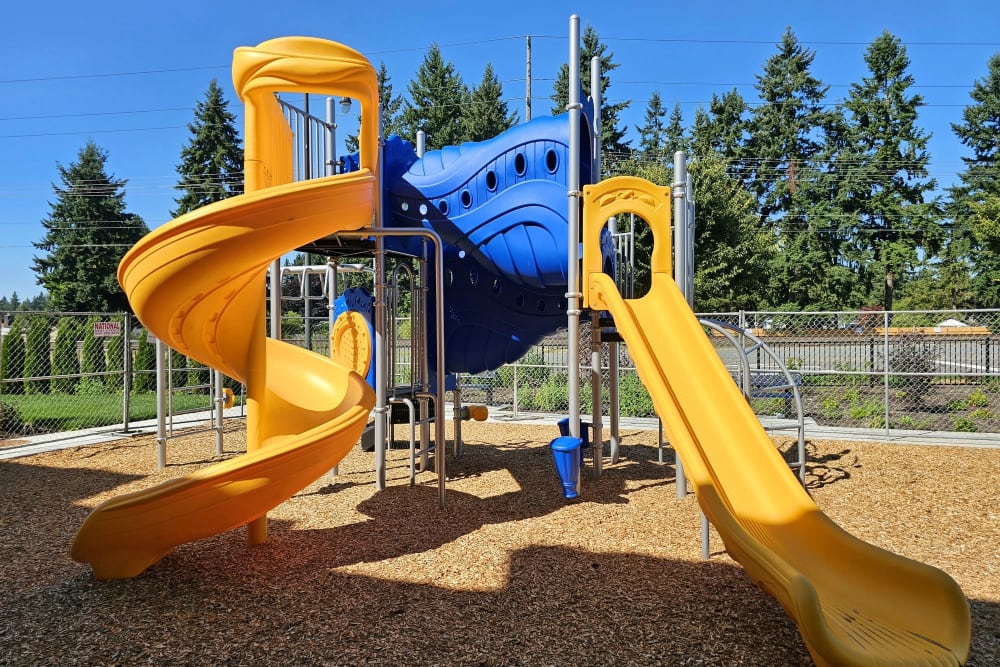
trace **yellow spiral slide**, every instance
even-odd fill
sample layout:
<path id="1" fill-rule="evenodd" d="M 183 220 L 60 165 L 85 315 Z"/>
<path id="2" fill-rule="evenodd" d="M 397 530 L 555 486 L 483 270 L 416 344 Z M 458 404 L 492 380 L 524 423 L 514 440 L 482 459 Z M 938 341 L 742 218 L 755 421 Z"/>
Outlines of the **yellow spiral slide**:
<path id="1" fill-rule="evenodd" d="M 875 547 L 846 533 L 815 505 L 766 435 L 671 277 L 670 191 L 637 178 L 619 177 L 584 188 L 584 291 L 587 307 L 610 310 L 696 494 L 701 508 L 720 534 L 730 555 L 741 563 L 755 584 L 777 599 L 796 624 L 812 656 L 818 665 L 957 665 L 968 658 L 971 630 L 969 605 L 957 583 L 940 570 Z M 611 278 L 602 272 L 599 232 L 609 218 L 634 212 L 648 222 L 654 234 L 651 290 L 641 299 L 623 299 Z"/>
<path id="2" fill-rule="evenodd" d="M 247 524 L 250 543 L 266 541 L 266 513 L 335 466 L 358 440 L 374 403 L 374 394 L 360 375 L 332 360 L 265 336 L 265 274 L 272 261 L 297 247 L 340 230 L 360 228 L 371 224 L 377 200 L 377 80 L 373 67 L 361 54 L 340 44 L 311 38 L 289 37 L 235 50 L 233 72 L 235 87 L 246 106 L 245 194 L 200 208 L 150 233 L 127 253 L 117 275 L 140 321 L 170 347 L 246 383 L 248 388 L 247 453 L 153 488 L 113 498 L 97 507 L 82 525 L 72 547 L 72 558 L 90 564 L 97 579 L 134 577 L 169 553 L 175 546 Z M 273 95 L 276 91 L 348 96 L 362 101 L 361 170 L 348 174 L 292 183 L 292 134 Z"/>

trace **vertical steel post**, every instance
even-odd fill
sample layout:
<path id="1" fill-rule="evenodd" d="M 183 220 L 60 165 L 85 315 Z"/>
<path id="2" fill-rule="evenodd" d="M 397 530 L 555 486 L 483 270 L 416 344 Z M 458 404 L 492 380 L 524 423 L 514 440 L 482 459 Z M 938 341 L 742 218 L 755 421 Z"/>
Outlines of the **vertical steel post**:
<path id="1" fill-rule="evenodd" d="M 674 278 L 679 288 L 683 291 L 687 285 L 688 259 L 686 250 L 687 244 L 686 186 L 687 182 L 686 157 L 682 150 L 674 153 L 674 177 L 672 187 L 674 235 Z M 676 496 L 682 499 L 686 494 L 686 480 L 681 459 L 675 453 L 675 460 Z M 689 295 L 685 294 L 690 306 L 691 300 Z"/>
<path id="2" fill-rule="evenodd" d="M 155 350 L 156 356 L 156 401 L 157 423 L 157 470 L 164 470 L 166 463 L 166 446 L 167 434 L 166 430 L 167 410 L 167 376 L 166 361 L 167 349 L 165 344 L 160 339 L 156 338 Z"/>
<path id="3" fill-rule="evenodd" d="M 332 334 L 334 330 L 335 316 L 335 304 L 338 294 L 339 287 L 338 280 L 338 259 L 332 258 L 328 258 L 327 269 L 327 288 L 328 310 L 328 331 L 330 334 L 330 357 L 334 355 Z M 339 471 L 339 466 L 335 465 L 330 472 L 330 476 L 336 476 Z M 327 98 L 329 103 L 331 98 Z"/>
<path id="4" fill-rule="evenodd" d="M 579 241 L 580 225 L 580 119 L 582 106 L 580 100 L 580 44 L 579 15 L 572 14 L 569 21 L 570 41 L 569 47 L 568 88 L 569 144 L 568 199 L 568 262 L 567 281 L 568 373 L 569 433 L 573 437 L 580 438 L 579 371 L 579 319 L 580 313 Z"/>
<path id="5" fill-rule="evenodd" d="M 595 480 L 601 476 L 603 467 L 603 402 L 601 398 L 602 391 L 600 325 L 598 311 L 591 311 L 591 363 L 592 421 L 593 473 Z M 599 56 L 593 56 L 590 62 L 590 79 L 591 101 L 593 102 L 594 114 L 590 129 L 591 142 L 589 146 L 591 161 L 591 172 L 588 176 L 591 183 L 598 182 L 600 175 L 599 157 L 600 153 L 600 81 L 601 73 Z"/>
<path id="6" fill-rule="evenodd" d="M 223 438 L 225 401 L 223 381 L 223 375 L 220 370 L 209 370 L 215 381 L 210 383 L 214 391 L 215 395 L 213 403 L 216 409 L 214 410 L 216 455 L 221 456 L 224 450 L 224 445 Z"/>
<path id="7" fill-rule="evenodd" d="M 327 144 L 326 176 L 336 175 L 336 120 L 335 101 L 333 97 L 327 97 L 325 101 L 326 129 L 326 137 Z"/>
<path id="8" fill-rule="evenodd" d="M 388 425 L 389 411 L 387 401 L 387 384 L 391 376 L 391 369 L 387 368 L 387 360 L 385 335 L 387 330 L 386 316 L 385 247 L 384 237 L 378 233 L 375 237 L 374 269 L 375 295 L 375 355 L 376 371 L 375 386 L 376 394 L 374 439 L 375 447 L 376 489 L 380 491 L 386 488 L 386 451 L 388 436 Z M 382 134 L 381 108 L 376 115 L 378 126 L 378 168 L 373 221 L 373 227 L 379 230 L 383 227 L 382 208 L 384 152 L 384 138 Z"/>
<path id="9" fill-rule="evenodd" d="M 133 367 L 131 351 L 131 325 L 129 313 L 125 313 L 123 319 L 123 331 L 122 333 L 124 342 L 123 361 L 123 418 L 122 433 L 129 433 L 130 417 L 130 398 L 132 382 L 132 375 Z"/>

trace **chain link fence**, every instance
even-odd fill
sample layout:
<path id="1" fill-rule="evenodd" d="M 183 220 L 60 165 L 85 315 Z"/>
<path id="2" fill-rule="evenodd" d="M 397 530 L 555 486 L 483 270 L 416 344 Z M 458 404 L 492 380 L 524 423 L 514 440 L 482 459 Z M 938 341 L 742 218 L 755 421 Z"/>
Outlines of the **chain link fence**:
<path id="1" fill-rule="evenodd" d="M 733 341 L 706 328 L 706 332 L 735 378 L 744 352 L 754 371 L 777 372 L 776 359 L 795 374 L 806 418 L 819 425 L 882 429 L 1000 433 L 1000 310 L 969 311 L 871 312 L 750 312 L 701 314 L 702 319 L 723 322 L 751 332 L 772 348 L 774 358 L 757 349 L 735 350 Z M 135 320 L 122 313 L 17 313 L 0 313 L 2 344 L 0 351 L 0 443 L 12 444 L 25 436 L 90 428 L 118 431 L 132 422 L 156 418 L 155 345 Z M 564 333 L 545 338 L 518 362 L 484 374 L 461 377 L 464 402 L 487 404 L 516 416 L 528 413 L 565 414 L 569 407 L 567 339 Z M 208 370 L 173 351 L 170 361 L 171 410 L 210 409 Z M 625 344 L 617 348 L 619 402 L 622 416 L 655 417 L 651 400 L 638 377 Z M 580 330 L 581 410 L 589 414 L 592 405 L 590 327 L 585 322 Z M 286 337 L 321 354 L 329 354 L 329 332 L 319 320 L 305 332 L 295 332 Z M 761 416 L 789 416 L 789 400 L 765 393 L 749 401 Z M 601 346 L 602 403 L 607 410 L 611 345 Z M 408 332 L 402 329 L 397 360 L 409 360 Z M 226 383 L 239 395 L 241 387 L 227 379 Z M 670 344 L 669 331 L 662 333 L 663 344 Z"/>
<path id="2" fill-rule="evenodd" d="M 746 354 L 752 373 L 779 373 L 782 363 L 796 379 L 805 417 L 818 425 L 879 429 L 1000 433 L 1000 311 L 990 310 L 961 311 L 867 312 L 749 312 L 700 314 L 700 319 L 730 324 L 754 334 L 774 352 L 774 358 L 737 335 L 736 344 L 745 345 L 743 352 L 734 348 L 734 342 L 707 327 L 706 332 L 735 379 L 739 374 L 741 354 Z M 545 338 L 519 362 L 488 373 L 462 378 L 464 401 L 482 402 L 512 413 L 565 413 L 568 409 L 567 367 L 569 363 L 565 333 Z M 651 400 L 639 380 L 625 344 L 619 345 L 619 405 L 623 416 L 655 417 Z M 760 416 L 790 417 L 790 397 L 763 390 L 749 402 Z M 581 326 L 581 411 L 591 412 L 590 326 Z M 602 387 L 607 387 L 609 375 L 608 346 L 602 352 Z M 670 345 L 670 331 L 662 332 L 663 345 Z M 601 401 L 607 410 L 608 398 L 605 392 Z"/>
<path id="3" fill-rule="evenodd" d="M 129 315 L 122 313 L 78 313 L 0 312 L 0 447 L 20 444 L 25 437 L 90 429 L 95 432 L 128 430 L 130 424 L 157 417 L 155 340 Z M 172 414 L 211 409 L 210 370 L 171 350 L 168 368 L 168 404 Z"/>

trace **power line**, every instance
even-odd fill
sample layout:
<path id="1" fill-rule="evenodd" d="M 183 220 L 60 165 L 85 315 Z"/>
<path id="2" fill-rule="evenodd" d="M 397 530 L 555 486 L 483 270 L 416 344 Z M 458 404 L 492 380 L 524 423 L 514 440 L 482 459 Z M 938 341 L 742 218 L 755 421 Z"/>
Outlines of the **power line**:
<path id="1" fill-rule="evenodd" d="M 140 76 L 154 74 L 199 71 L 215 69 L 230 69 L 230 65 L 222 66 L 200 66 L 184 68 L 155 69 L 121 72 L 92 73 L 69 75 L 52 75 L 14 79 L 0 79 L 0 84 L 33 83 L 33 82 L 54 81 L 131 76 Z"/>

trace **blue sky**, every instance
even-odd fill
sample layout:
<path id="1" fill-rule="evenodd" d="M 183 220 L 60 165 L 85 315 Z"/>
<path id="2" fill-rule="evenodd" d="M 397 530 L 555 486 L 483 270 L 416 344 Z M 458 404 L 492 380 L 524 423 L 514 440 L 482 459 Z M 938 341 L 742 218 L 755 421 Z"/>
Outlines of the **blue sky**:
<path id="1" fill-rule="evenodd" d="M 152 229 L 166 222 L 173 207 L 180 151 L 190 137 L 186 125 L 213 76 L 218 79 L 242 127 L 242 108 L 232 89 L 229 72 L 232 49 L 284 35 L 310 35 L 342 42 L 387 65 L 396 92 L 404 94 L 429 45 L 436 42 L 470 85 L 478 83 L 487 62 L 493 63 L 511 107 L 524 115 L 526 35 L 531 35 L 534 115 L 549 113 L 552 81 L 567 56 L 568 16 L 575 13 L 595 28 L 621 66 L 612 74 L 611 101 L 632 100 L 631 107 L 622 117 L 634 142 L 650 92 L 658 91 L 669 108 L 679 101 L 688 123 L 699 105 L 735 86 L 748 101 L 755 100 L 754 81 L 788 25 L 816 55 L 812 72 L 830 87 L 829 102 L 839 101 L 866 73 L 863 58 L 866 46 L 885 29 L 906 43 L 917 92 L 926 99 L 918 124 L 931 134 L 932 174 L 943 187 L 955 181 L 965 149 L 951 133 L 950 122 L 959 122 L 973 82 L 986 76 L 988 57 L 1000 50 L 1000 4 L 993 0 L 924 1 L 752 2 L 724 0 L 678 3 L 626 0 L 599 3 L 526 0 L 412 3 L 395 0 L 368 3 L 303 0 L 294 3 L 173 0 L 169 3 L 107 1 L 86 3 L 58 1 L 7 3 L 4 9 L 4 36 L 0 47 L 0 199 L 0 296 L 30 297 L 40 292 L 30 267 L 53 197 L 51 184 L 58 180 L 57 163 L 69 165 L 89 138 L 108 152 L 108 172 L 127 180 L 127 209 L 142 216 Z M 339 139 L 356 128 L 353 118 L 340 119 Z"/>

